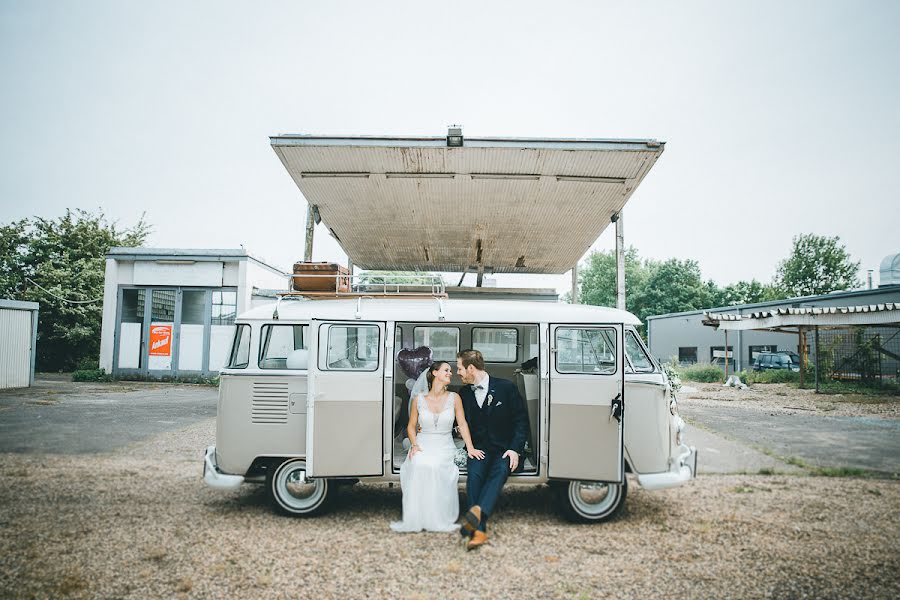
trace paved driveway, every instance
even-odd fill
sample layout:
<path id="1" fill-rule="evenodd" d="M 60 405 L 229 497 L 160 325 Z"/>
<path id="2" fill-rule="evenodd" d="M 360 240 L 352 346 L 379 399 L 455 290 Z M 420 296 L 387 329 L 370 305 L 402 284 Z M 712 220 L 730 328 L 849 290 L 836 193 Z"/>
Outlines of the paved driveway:
<path id="1" fill-rule="evenodd" d="M 65 376 L 44 375 L 39 377 L 32 388 L 0 391 L 0 452 L 74 454 L 104 452 L 168 431 L 182 428 L 198 421 L 215 417 L 217 392 L 216 387 L 122 382 L 110 384 L 72 383 Z"/>
<path id="2" fill-rule="evenodd" d="M 686 418 L 736 441 L 761 447 L 781 456 L 799 458 L 811 465 L 825 467 L 852 467 L 892 474 L 900 473 L 900 420 L 865 416 L 838 416 L 810 415 L 786 412 L 771 413 L 767 411 L 742 408 L 738 405 L 725 407 L 691 406 L 686 403 L 679 408 Z"/>

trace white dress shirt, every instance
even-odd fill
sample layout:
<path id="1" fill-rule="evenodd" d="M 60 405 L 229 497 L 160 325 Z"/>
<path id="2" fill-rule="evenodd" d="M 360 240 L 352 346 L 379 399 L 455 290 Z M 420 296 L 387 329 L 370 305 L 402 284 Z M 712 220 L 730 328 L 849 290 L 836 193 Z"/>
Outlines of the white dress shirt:
<path id="1" fill-rule="evenodd" d="M 489 377 L 486 373 L 482 380 L 473 384 L 473 389 L 479 408 L 482 408 L 489 390 Z M 481 386 L 481 389 L 474 389 L 478 386 Z"/>

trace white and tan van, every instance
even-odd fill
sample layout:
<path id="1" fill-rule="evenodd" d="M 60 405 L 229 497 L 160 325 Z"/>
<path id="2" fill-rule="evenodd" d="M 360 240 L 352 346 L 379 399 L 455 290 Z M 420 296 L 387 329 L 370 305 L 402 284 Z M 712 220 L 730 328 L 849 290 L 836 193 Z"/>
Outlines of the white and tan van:
<path id="1" fill-rule="evenodd" d="M 636 332 L 639 320 L 629 312 L 608 308 L 552 302 L 418 297 L 384 296 L 296 301 L 284 297 L 274 305 L 256 308 L 239 317 L 228 367 L 221 372 L 215 445 L 206 449 L 204 479 L 211 487 L 234 488 L 245 482 L 263 483 L 277 510 L 295 516 L 314 515 L 326 506 L 338 483 L 347 481 L 396 482 L 407 451 L 403 443 L 409 401 L 408 378 L 399 359 L 401 351 L 428 347 L 433 358 L 454 363 L 458 349 L 475 348 L 484 354 L 488 374 L 514 381 L 527 405 L 529 433 L 521 468 L 509 478 L 511 484 L 550 484 L 557 489 L 562 512 L 575 521 L 598 522 L 613 518 L 625 503 L 629 472 L 640 486 L 653 490 L 681 485 L 696 475 L 696 451 L 682 440 L 683 423 L 667 378 Z M 451 388 L 458 389 L 461 383 L 454 377 Z"/>

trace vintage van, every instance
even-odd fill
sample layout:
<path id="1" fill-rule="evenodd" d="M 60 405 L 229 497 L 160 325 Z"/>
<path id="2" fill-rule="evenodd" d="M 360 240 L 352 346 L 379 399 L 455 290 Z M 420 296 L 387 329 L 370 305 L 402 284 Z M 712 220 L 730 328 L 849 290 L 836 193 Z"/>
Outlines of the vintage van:
<path id="1" fill-rule="evenodd" d="M 556 489 L 562 513 L 574 521 L 599 522 L 613 518 L 625 503 L 629 472 L 644 489 L 656 490 L 684 484 L 696 475 L 696 451 L 683 440 L 683 426 L 669 381 L 636 332 L 639 320 L 629 312 L 604 307 L 521 300 L 457 299 L 440 293 L 412 296 L 403 294 L 308 300 L 285 297 L 273 305 L 256 308 L 238 317 L 230 360 L 220 377 L 215 445 L 206 449 L 203 480 L 215 488 L 234 488 L 245 482 L 264 483 L 275 509 L 288 515 L 311 516 L 323 510 L 339 483 L 348 481 L 399 482 L 399 469 L 407 454 L 404 442 L 410 386 L 400 360 L 402 353 L 427 347 L 434 359 L 454 362 L 458 349 L 475 348 L 483 353 L 489 375 L 514 381 L 526 403 L 529 423 L 528 439 L 519 469 L 508 479 L 511 484 L 549 484 Z M 455 375 L 450 388 L 460 388 Z"/>

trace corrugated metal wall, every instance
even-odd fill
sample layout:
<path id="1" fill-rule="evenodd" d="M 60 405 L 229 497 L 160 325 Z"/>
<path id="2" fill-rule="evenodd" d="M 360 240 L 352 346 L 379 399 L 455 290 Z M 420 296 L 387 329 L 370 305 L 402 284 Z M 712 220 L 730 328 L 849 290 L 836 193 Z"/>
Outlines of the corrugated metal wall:
<path id="1" fill-rule="evenodd" d="M 32 319 L 35 312 L 28 310 L 23 310 L 0 308 L 0 388 L 29 387 L 32 350 Z"/>

